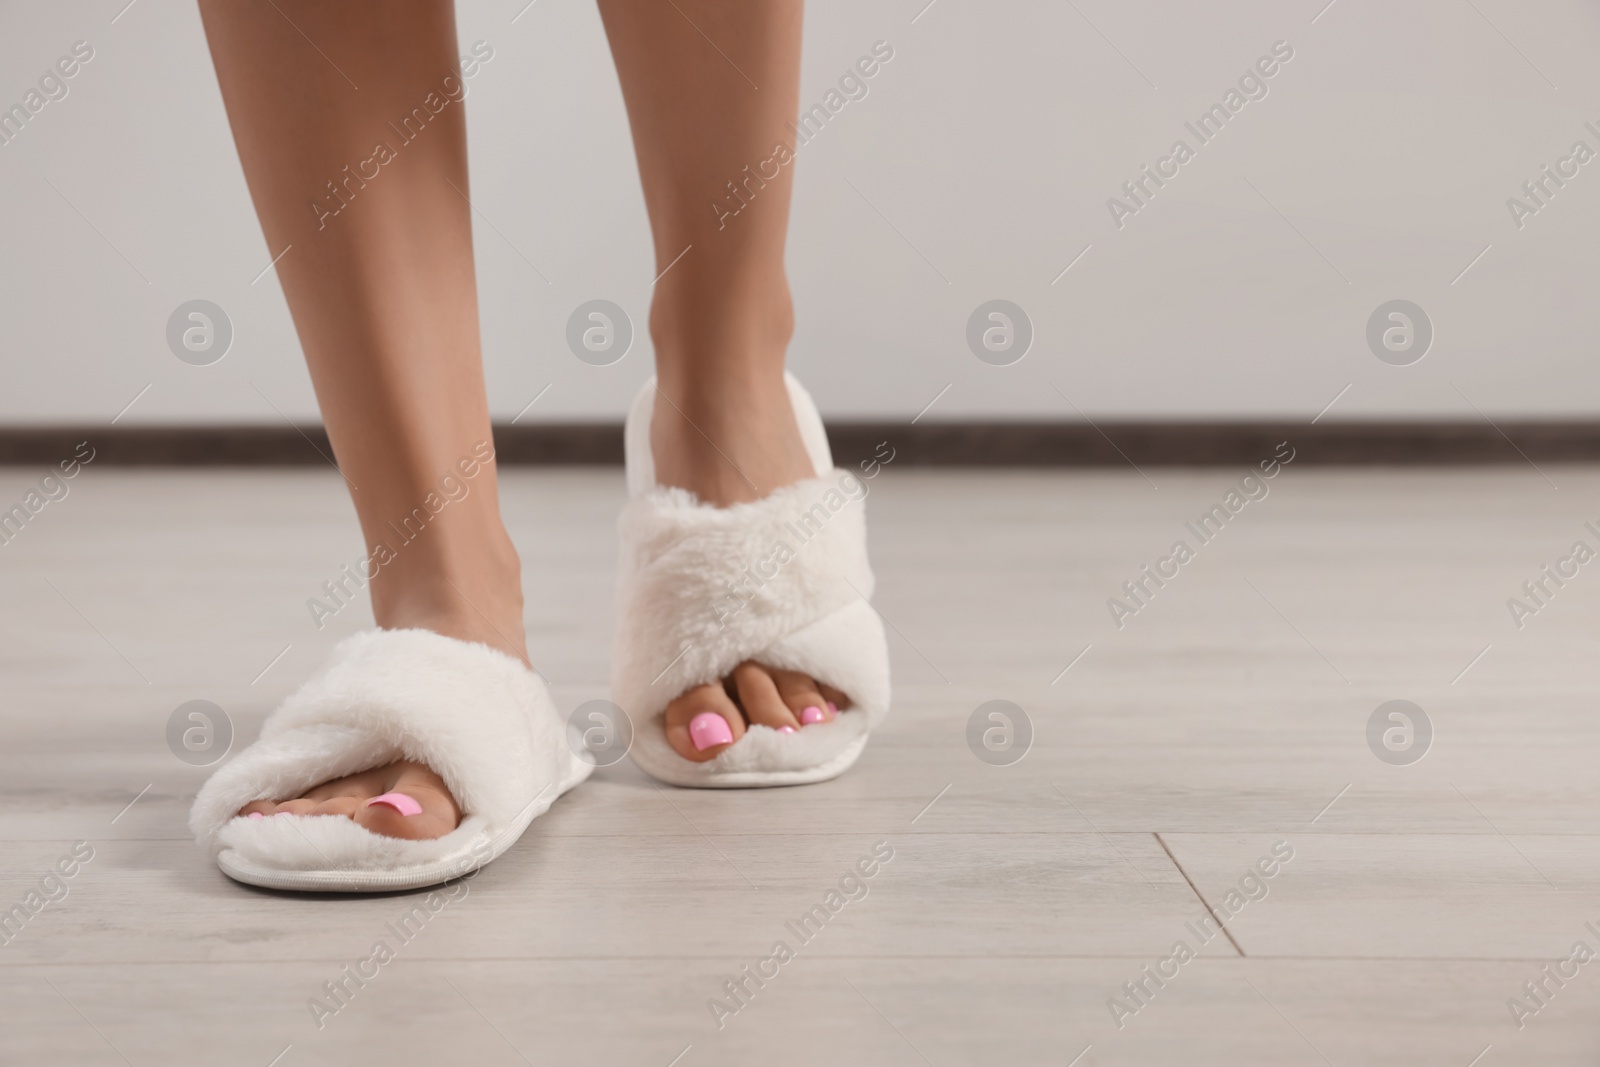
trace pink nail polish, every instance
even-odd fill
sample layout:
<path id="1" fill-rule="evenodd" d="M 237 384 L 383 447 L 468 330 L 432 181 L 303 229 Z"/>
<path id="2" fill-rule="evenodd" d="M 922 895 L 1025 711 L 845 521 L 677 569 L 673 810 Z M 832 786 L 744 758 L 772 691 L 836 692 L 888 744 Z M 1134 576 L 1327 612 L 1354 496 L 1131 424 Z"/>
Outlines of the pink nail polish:
<path id="1" fill-rule="evenodd" d="M 380 804 L 388 806 L 399 812 L 403 816 L 413 816 L 421 813 L 423 809 L 420 803 L 412 797 L 406 794 L 398 792 L 389 792 L 368 800 L 364 806 L 369 807 Z"/>
<path id="2" fill-rule="evenodd" d="M 263 813 L 259 812 L 252 812 L 248 814 L 248 818 L 255 819 L 260 819 L 265 817 Z"/>
<path id="3" fill-rule="evenodd" d="M 801 711 L 800 718 L 802 724 L 807 725 L 816 724 L 826 721 L 826 716 L 820 707 L 812 706 L 808 706 Z"/>
<path id="4" fill-rule="evenodd" d="M 778 728 L 778 733 L 791 734 L 798 732 L 795 727 L 785 724 Z"/>
<path id="5" fill-rule="evenodd" d="M 827 701 L 827 707 L 830 712 L 836 714 L 838 713 L 838 707 L 833 701 Z"/>
<path id="6" fill-rule="evenodd" d="M 730 743 L 733 739 L 730 726 L 724 717 L 714 712 L 702 712 L 692 718 L 688 727 L 690 738 L 698 752 L 713 746 Z"/>

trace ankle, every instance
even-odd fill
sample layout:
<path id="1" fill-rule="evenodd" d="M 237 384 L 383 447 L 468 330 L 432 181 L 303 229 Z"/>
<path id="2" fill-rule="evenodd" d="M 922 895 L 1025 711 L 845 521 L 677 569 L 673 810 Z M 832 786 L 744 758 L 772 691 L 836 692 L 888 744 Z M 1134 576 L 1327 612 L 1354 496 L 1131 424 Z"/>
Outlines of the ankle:
<path id="1" fill-rule="evenodd" d="M 461 640 L 485 644 L 527 662 L 519 559 L 505 532 L 470 551 L 444 541 L 425 546 L 409 546 L 375 576 L 371 585 L 374 617 L 379 626 L 386 629 L 418 628 Z"/>
<path id="2" fill-rule="evenodd" d="M 658 362 L 656 410 L 665 416 L 653 426 L 692 436 L 697 435 L 694 428 L 720 442 L 718 430 L 742 435 L 774 420 L 787 421 L 791 410 L 781 357 L 773 360 L 746 360 L 730 368 L 708 359 L 694 363 L 687 369 Z"/>
<path id="3" fill-rule="evenodd" d="M 785 357 L 794 329 L 793 307 L 786 282 L 780 279 L 767 284 L 716 284 L 706 281 L 658 290 L 650 312 L 650 331 L 655 351 L 658 382 L 675 402 L 709 409 L 726 400 L 780 394 Z"/>
<path id="4" fill-rule="evenodd" d="M 514 611 L 508 604 L 486 602 L 476 597 L 477 603 L 467 603 L 446 586 L 445 594 L 396 600 L 376 621 L 383 629 L 421 629 L 463 641 L 487 645 L 525 663 L 529 662 L 521 616 L 521 599 L 519 595 Z"/>
<path id="5" fill-rule="evenodd" d="M 687 390 L 663 383 L 657 396 L 651 421 L 651 444 L 657 480 L 662 484 L 686 489 L 708 504 L 725 506 L 758 500 L 782 487 L 815 475 L 793 414 L 780 369 L 770 384 L 744 380 L 731 383 L 713 374 L 692 382 Z"/>

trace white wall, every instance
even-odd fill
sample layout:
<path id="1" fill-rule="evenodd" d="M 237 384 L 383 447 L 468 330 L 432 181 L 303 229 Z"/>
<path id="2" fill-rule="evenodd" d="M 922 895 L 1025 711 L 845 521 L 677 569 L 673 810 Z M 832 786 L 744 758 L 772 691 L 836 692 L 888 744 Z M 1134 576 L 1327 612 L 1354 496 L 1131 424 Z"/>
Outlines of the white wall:
<path id="1" fill-rule="evenodd" d="M 1600 11 L 1580 0 L 1404 0 L 1275 0 L 1188 4 L 1170 0 L 935 0 L 817 0 L 808 12 L 803 100 L 813 101 L 880 38 L 896 56 L 800 155 L 791 260 L 800 318 L 791 361 L 831 417 L 910 417 L 951 384 L 927 417 L 1078 417 L 1052 383 L 1091 417 L 1310 417 L 1350 383 L 1329 417 L 1508 417 L 1600 415 L 1597 302 L 1600 160 L 1587 166 L 1519 230 L 1505 200 L 1580 139 L 1600 150 L 1600 43 Z M 314 418 L 314 401 L 275 275 L 251 282 L 271 259 L 253 216 L 192 2 L 141 0 L 77 4 L 0 3 L 0 103 L 10 105 L 77 39 L 91 42 L 96 56 L 0 156 L 0 423 L 107 421 L 146 388 L 122 423 L 270 422 Z M 615 419 L 650 365 L 648 338 L 612 367 L 583 365 L 564 346 L 565 319 L 578 303 L 601 296 L 624 306 L 641 329 L 653 270 L 624 111 L 591 0 L 539 0 L 512 24 L 526 0 L 463 0 L 460 38 L 490 42 L 496 55 L 470 87 L 474 201 L 501 232 L 477 223 L 490 392 L 497 417 L 511 418 L 547 384 L 553 387 L 525 419 Z M 1289 41 L 1295 58 L 1121 230 L 1105 201 L 1185 132 L 1275 40 Z M 210 368 L 183 365 L 165 347 L 165 322 L 176 304 L 201 296 L 226 308 L 238 333 L 230 355 Z M 985 366 L 966 349 L 965 322 L 978 303 L 997 296 L 1021 304 L 1036 324 L 1034 350 L 1011 367 Z M 1422 304 L 1438 333 L 1428 357 L 1408 368 L 1381 364 L 1363 339 L 1369 312 L 1396 296 Z"/>

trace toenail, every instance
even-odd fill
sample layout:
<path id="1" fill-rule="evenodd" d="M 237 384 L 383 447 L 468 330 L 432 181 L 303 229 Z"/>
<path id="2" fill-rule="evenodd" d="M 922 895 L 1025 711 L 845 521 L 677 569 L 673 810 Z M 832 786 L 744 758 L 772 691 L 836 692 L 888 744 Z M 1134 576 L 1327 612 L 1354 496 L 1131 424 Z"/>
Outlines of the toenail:
<path id="1" fill-rule="evenodd" d="M 838 706 L 832 701 L 828 701 L 826 702 L 828 710 L 832 713 L 837 714 L 838 710 Z"/>
<path id="2" fill-rule="evenodd" d="M 820 707 L 814 706 L 809 706 L 802 710 L 800 717 L 802 724 L 809 725 L 819 723 L 826 721 L 826 716 Z"/>
<path id="3" fill-rule="evenodd" d="M 422 813 L 423 809 L 420 803 L 409 795 L 399 792 L 389 792 L 368 800 L 364 806 L 369 807 L 381 804 L 391 807 L 404 816 L 412 816 Z"/>
<path id="4" fill-rule="evenodd" d="M 691 740 L 698 752 L 716 745 L 731 743 L 733 739 L 730 727 L 723 715 L 712 712 L 702 712 L 692 718 L 688 727 Z"/>
<path id="5" fill-rule="evenodd" d="M 252 812 L 248 814 L 248 818 L 256 819 L 265 818 L 264 814 L 260 812 Z"/>
<path id="6" fill-rule="evenodd" d="M 788 734 L 792 734 L 797 732 L 796 728 L 790 725 L 785 724 L 778 728 L 778 732 Z"/>
<path id="7" fill-rule="evenodd" d="M 276 812 L 272 813 L 273 817 L 282 816 L 286 816 L 292 814 L 292 813 L 288 811 L 283 811 L 281 810 Z"/>

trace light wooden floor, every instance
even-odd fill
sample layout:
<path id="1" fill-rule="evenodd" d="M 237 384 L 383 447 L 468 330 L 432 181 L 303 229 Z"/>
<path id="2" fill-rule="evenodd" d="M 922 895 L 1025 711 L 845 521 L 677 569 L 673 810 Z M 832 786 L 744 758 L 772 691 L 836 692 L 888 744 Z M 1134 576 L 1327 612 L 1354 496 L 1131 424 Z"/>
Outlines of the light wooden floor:
<path id="1" fill-rule="evenodd" d="M 162 731 L 178 703 L 204 697 L 227 709 L 243 741 L 339 637 L 369 623 L 362 605 L 315 630 L 304 600 L 362 550 L 333 472 L 88 472 L 1 552 L 0 909 L 18 901 L 79 838 L 95 857 L 0 953 L 0 1062 L 98 1064 L 678 1064 L 971 1064 L 1578 1065 L 1600 1058 L 1600 960 L 1584 966 L 1519 1031 L 1506 1002 L 1579 941 L 1600 946 L 1600 751 L 1600 561 L 1585 568 L 1518 632 L 1505 600 L 1573 544 L 1600 513 L 1600 470 L 1561 468 L 1484 471 L 1332 471 L 1290 467 L 1120 632 L 1104 602 L 1227 491 L 1239 472 L 884 473 L 869 500 L 881 610 L 892 625 L 896 709 L 857 767 L 842 780 L 801 789 L 708 793 L 657 788 L 624 761 L 566 797 L 319 1029 L 307 1001 L 388 933 L 415 898 L 315 899 L 243 889 L 222 877 L 187 838 L 185 811 L 205 773 L 174 758 Z M 505 498 L 525 563 L 532 649 L 564 709 L 605 693 L 619 472 L 512 472 Z M 1295 854 L 1256 900 L 1119 1029 L 1106 1002 L 1157 960 L 1279 840 Z M 1025 759 L 1004 768 L 979 762 L 964 740 L 968 714 L 988 699 L 1013 700 L 1030 715 L 1036 738 Z M 1397 697 L 1422 705 L 1436 728 L 1431 752 L 1411 767 L 1380 763 L 1364 738 L 1371 711 Z M 880 840 L 895 859 L 808 945 L 786 930 Z M 706 1005 L 727 977 L 783 939 L 798 952 L 719 1032 Z M 26 492 L 30 472 L 0 471 L 0 510 Z"/>

